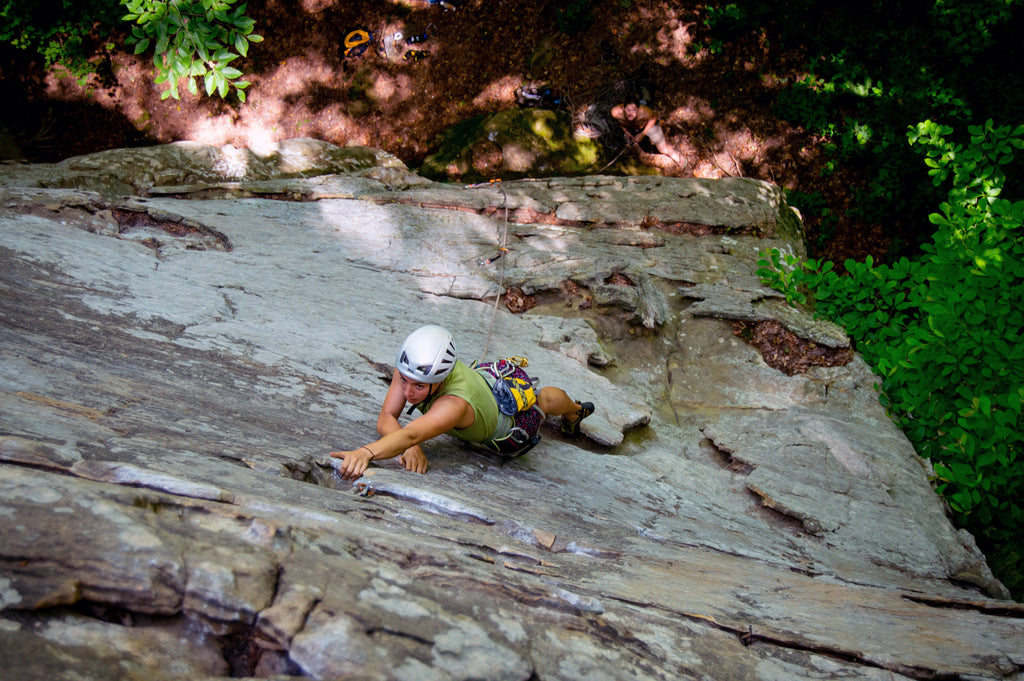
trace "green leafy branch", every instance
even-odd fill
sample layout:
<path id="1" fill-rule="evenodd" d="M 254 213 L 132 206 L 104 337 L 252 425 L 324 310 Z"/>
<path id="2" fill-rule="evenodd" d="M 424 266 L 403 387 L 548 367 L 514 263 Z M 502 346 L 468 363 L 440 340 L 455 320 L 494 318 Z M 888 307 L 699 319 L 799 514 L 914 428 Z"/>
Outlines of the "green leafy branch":
<path id="1" fill-rule="evenodd" d="M 129 12 L 122 19 L 135 23 L 127 43 L 135 45 L 135 54 L 144 53 L 152 44 L 157 75 L 155 83 L 168 85 L 161 95 L 161 99 L 172 97 L 179 100 L 178 83 L 184 77 L 189 93 L 197 94 L 200 78 L 209 97 L 215 93 L 225 99 L 232 85 L 240 101 L 245 101 L 245 88 L 251 83 L 240 79 L 242 72 L 229 64 L 235 59 L 247 56 L 250 43 L 262 42 L 263 37 L 252 32 L 256 21 L 244 15 L 246 4 L 231 10 L 236 0 L 120 0 Z"/>
<path id="2" fill-rule="evenodd" d="M 791 253 L 784 253 L 775 248 L 761 252 L 756 273 L 765 284 L 783 293 L 789 305 L 797 305 L 806 303 L 808 299 L 805 292 L 807 283 L 806 270 L 807 263 L 803 262 L 800 258 Z"/>

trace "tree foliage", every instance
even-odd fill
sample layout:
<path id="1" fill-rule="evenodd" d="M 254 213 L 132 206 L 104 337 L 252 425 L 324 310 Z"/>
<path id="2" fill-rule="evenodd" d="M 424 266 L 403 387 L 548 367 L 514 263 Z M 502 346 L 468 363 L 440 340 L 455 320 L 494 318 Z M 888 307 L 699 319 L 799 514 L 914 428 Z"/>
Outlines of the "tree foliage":
<path id="1" fill-rule="evenodd" d="M 217 94 L 224 99 L 233 90 L 241 101 L 245 100 L 245 89 L 250 83 L 240 79 L 243 73 L 230 63 L 247 55 L 250 43 L 262 42 L 262 37 L 253 32 L 256 21 L 245 15 L 246 5 L 234 6 L 238 0 L 52 0 L 0 0 L 0 42 L 40 54 L 48 67 L 62 68 L 82 80 L 96 71 L 98 36 L 125 21 L 133 23 L 128 41 L 138 55 L 152 49 L 157 83 L 166 85 L 161 96 L 179 98 L 179 82 L 186 78 L 188 91 L 196 95 L 201 82 L 207 95 Z"/>
<path id="2" fill-rule="evenodd" d="M 943 197 L 930 183 L 919 181 L 919 159 L 905 143 L 905 127 L 926 120 L 938 121 L 962 132 L 972 123 L 989 119 L 1019 124 L 1024 101 L 1024 0 L 753 0 L 749 2 L 711 2 L 704 16 L 708 34 L 705 41 L 711 48 L 754 34 L 772 50 L 801 50 L 807 57 L 806 73 L 781 93 L 774 105 L 777 113 L 823 138 L 834 159 L 824 172 L 839 166 L 856 167 L 872 179 L 858 198 L 855 218 L 879 224 L 907 223 L 910 242 L 903 247 L 908 254 L 931 237 L 926 216 Z M 1009 172 L 1012 184 L 1019 184 L 1024 165 L 1019 157 Z"/>
<path id="3" fill-rule="evenodd" d="M 118 7 L 110 0 L 0 0 L 0 43 L 9 44 L 18 49 L 37 53 L 42 57 L 47 67 L 56 67 L 64 69 L 75 77 L 82 78 L 95 71 L 90 38 L 96 29 L 116 24 L 118 20 Z"/>
<path id="4" fill-rule="evenodd" d="M 243 73 L 229 63 L 248 54 L 249 43 L 260 43 L 263 37 L 252 32 L 256 21 L 244 15 L 247 5 L 243 4 L 231 11 L 236 0 L 120 0 L 129 12 L 122 19 L 135 23 L 128 43 L 135 45 L 135 54 L 140 54 L 152 47 L 157 74 L 156 83 L 167 84 L 160 98 L 179 98 L 178 84 L 181 79 L 186 79 L 188 92 L 198 94 L 198 83 L 202 81 L 207 96 L 216 93 L 224 99 L 233 86 L 240 101 L 244 101 L 248 81 L 239 80 Z"/>
<path id="5" fill-rule="evenodd" d="M 910 127 L 909 142 L 923 151 L 935 186 L 949 186 L 947 199 L 929 219 L 937 229 L 919 259 L 902 258 L 891 265 L 846 261 L 847 276 L 837 276 L 830 262 L 804 261 L 774 251 L 764 254 L 758 271 L 765 282 L 782 290 L 791 303 L 809 302 L 817 313 L 841 323 L 880 378 L 881 401 L 921 455 L 933 462 L 935 489 L 946 498 L 958 521 L 981 537 L 1002 577 L 1020 598 L 1024 589 L 1024 576 L 1014 547 L 1024 545 L 1024 290 L 1024 202 L 1003 197 L 1007 168 L 1024 145 L 1024 127 L 997 126 L 991 121 L 969 128 L 970 141 L 962 146 L 949 140 L 953 128 L 926 121 Z"/>

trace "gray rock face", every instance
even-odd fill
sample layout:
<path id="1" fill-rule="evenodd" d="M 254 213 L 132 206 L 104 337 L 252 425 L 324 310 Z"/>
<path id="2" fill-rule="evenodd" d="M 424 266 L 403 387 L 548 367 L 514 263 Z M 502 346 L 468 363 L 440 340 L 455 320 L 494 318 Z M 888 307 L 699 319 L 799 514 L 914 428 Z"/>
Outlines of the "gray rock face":
<path id="1" fill-rule="evenodd" d="M 1021 679 L 1024 665 L 1024 609 L 1004 597 L 969 536 L 952 528 L 928 482 L 929 471 L 878 404 L 872 375 L 860 358 L 787 376 L 736 334 L 742 324 L 776 323 L 818 348 L 849 352 L 843 332 L 787 308 L 753 274 L 761 248 L 802 250 L 798 223 L 777 188 L 758 182 L 604 177 L 511 182 L 476 189 L 430 183 L 381 153 L 300 140 L 284 145 L 276 158 L 188 145 L 109 153 L 48 166 L 3 166 L 0 175 L 0 652 L 8 679 L 175 679 L 237 676 L 408 680 L 743 679 Z M 430 472 L 409 474 L 394 460 L 378 463 L 355 485 L 341 480 L 329 452 L 370 442 L 394 350 L 409 331 L 428 321 L 450 327 L 466 360 L 526 354 L 532 374 L 598 406 L 579 440 L 565 440 L 553 426 L 530 454 L 506 463 L 443 436 L 427 446 Z M 493 300 L 506 290 L 526 312 L 513 314 Z M 218 172 L 243 157 L 249 171 Z"/>

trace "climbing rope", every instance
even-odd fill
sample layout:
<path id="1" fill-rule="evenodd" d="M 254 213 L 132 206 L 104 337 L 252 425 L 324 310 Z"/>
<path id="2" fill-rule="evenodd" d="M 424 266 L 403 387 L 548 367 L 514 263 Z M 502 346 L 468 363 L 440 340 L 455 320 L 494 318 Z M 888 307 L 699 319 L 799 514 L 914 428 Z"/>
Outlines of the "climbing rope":
<path id="1" fill-rule="evenodd" d="M 608 168 L 621 158 L 626 151 L 633 148 L 635 144 L 626 144 L 618 153 L 613 159 L 606 164 L 594 174 L 598 175 Z"/>
<path id="2" fill-rule="evenodd" d="M 503 256 L 508 253 L 507 243 L 508 225 L 509 221 L 508 217 L 509 213 L 507 192 L 499 179 L 493 179 L 488 182 L 467 185 L 466 188 L 496 187 L 500 189 L 504 198 L 500 207 L 504 208 L 504 224 L 501 234 L 498 253 L 494 256 L 480 262 L 481 267 L 488 265 L 500 259 L 498 291 L 492 311 L 490 323 L 483 350 L 476 364 L 482 363 L 491 339 L 496 318 L 496 313 L 504 288 L 505 266 L 506 260 Z"/>

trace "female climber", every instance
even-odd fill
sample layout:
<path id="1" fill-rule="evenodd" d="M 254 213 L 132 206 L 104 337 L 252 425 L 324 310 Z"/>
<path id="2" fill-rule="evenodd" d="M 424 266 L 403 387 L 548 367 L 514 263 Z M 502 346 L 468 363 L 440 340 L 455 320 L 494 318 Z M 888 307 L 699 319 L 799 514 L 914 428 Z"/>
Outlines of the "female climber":
<path id="1" fill-rule="evenodd" d="M 501 370 L 473 369 L 457 359 L 453 336 L 440 326 L 426 325 L 412 332 L 403 343 L 397 356 L 390 386 L 378 417 L 377 428 L 380 438 L 355 450 L 332 452 L 330 456 L 343 459 L 338 469 L 345 479 L 355 479 L 361 476 L 371 462 L 400 456 L 400 463 L 408 470 L 425 474 L 429 465 L 420 444 L 445 432 L 468 442 L 489 444 L 496 451 L 513 457 L 522 454 L 540 439 L 536 432 L 545 416 L 562 416 L 562 434 L 573 435 L 578 434 L 581 421 L 595 411 L 593 403 L 573 401 L 561 388 L 545 387 L 536 392 L 536 404 L 510 416 L 500 407 L 492 387 L 504 375 L 514 374 L 529 379 L 521 369 L 505 364 Z M 398 419 L 407 402 L 423 414 L 402 427 Z M 505 360 L 481 367 L 495 367 Z"/>

